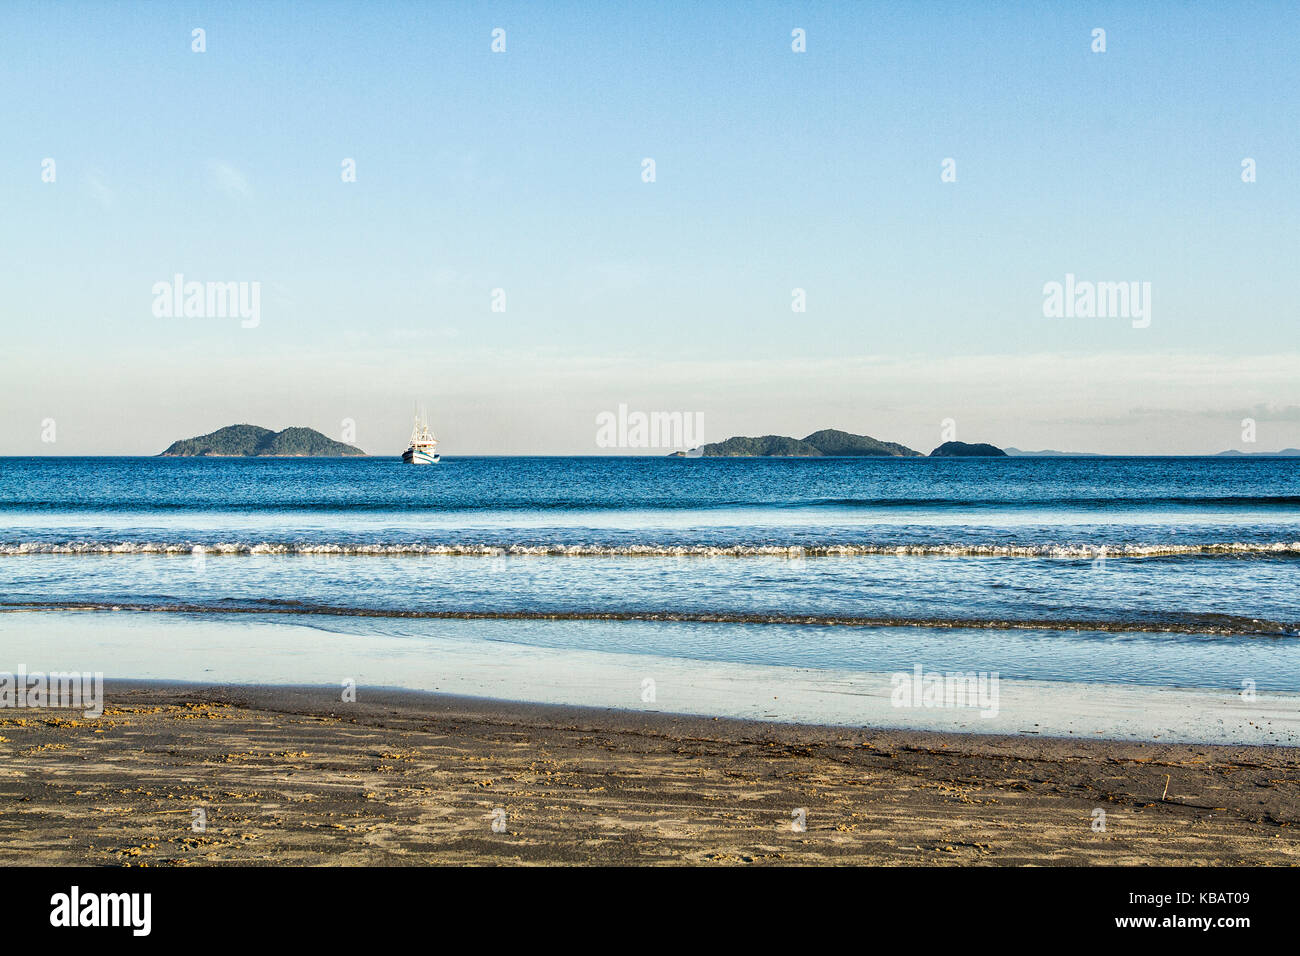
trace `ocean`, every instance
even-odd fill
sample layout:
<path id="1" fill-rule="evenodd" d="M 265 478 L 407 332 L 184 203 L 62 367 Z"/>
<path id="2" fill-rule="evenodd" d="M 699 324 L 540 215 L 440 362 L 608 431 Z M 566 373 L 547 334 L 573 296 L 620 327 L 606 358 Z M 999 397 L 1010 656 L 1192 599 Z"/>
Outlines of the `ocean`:
<path id="1" fill-rule="evenodd" d="M 476 659 L 483 675 L 513 647 L 547 674 L 547 661 L 690 665 L 697 674 L 724 676 L 758 666 L 766 674 L 874 674 L 926 669 L 997 673 L 1002 680 L 1300 693 L 1300 459 L 1227 458 L 769 459 L 482 457 L 413 468 L 393 459 L 0 458 L 0 650 L 59 659 L 0 662 L 0 669 L 104 662 L 109 677 L 277 682 L 353 673 L 386 684 L 444 690 L 452 676 L 439 661 Z M 456 687 L 512 699 L 547 698 L 542 688 L 496 682 Z"/>

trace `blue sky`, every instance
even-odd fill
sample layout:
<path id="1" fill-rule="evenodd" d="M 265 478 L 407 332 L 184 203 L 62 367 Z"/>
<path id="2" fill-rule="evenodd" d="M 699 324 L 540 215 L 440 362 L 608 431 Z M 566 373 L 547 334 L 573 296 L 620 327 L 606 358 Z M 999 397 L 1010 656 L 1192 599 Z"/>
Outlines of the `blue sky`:
<path id="1" fill-rule="evenodd" d="M 594 415 L 618 407 L 703 412 L 707 438 L 840 427 L 930 450 L 950 417 L 963 440 L 1119 452 L 1203 452 L 1241 446 L 1241 417 L 1258 418 L 1258 450 L 1300 444 L 1297 313 L 1300 10 L 1285 4 L 762 4 L 339 4 L 4 4 L 0 9 L 0 251 L 8 265 L 0 313 L 9 373 L 0 396 L 0 454 L 154 453 L 173 440 L 239 421 L 311 425 L 336 436 L 345 417 L 368 452 L 400 453 L 413 401 L 428 405 L 447 453 L 596 453 Z M 196 280 L 261 282 L 261 323 L 251 330 L 228 318 L 155 318 L 150 287 L 179 273 Z M 1042 285 L 1065 278 L 1152 283 L 1152 321 L 1044 318 Z M 791 52 L 793 28 L 807 30 L 807 53 Z M 807 312 L 791 312 L 792 288 L 806 289 Z M 940 182 L 940 163 L 955 158 L 957 182 Z M 1257 182 L 1240 181 L 1244 157 L 1257 161 Z M 357 182 L 340 181 L 343 159 L 356 159 Z M 207 52 L 191 52 L 192 29 L 206 30 Z M 1093 28 L 1106 29 L 1106 53 L 1091 52 Z M 495 27 L 506 29 L 506 53 L 490 52 Z M 56 182 L 41 182 L 42 159 L 56 160 Z M 57 442 L 41 442 L 43 421 L 57 421 Z M 495 288 L 506 290 L 506 312 L 490 311 Z M 644 157 L 655 159 L 656 182 L 641 181 Z"/>

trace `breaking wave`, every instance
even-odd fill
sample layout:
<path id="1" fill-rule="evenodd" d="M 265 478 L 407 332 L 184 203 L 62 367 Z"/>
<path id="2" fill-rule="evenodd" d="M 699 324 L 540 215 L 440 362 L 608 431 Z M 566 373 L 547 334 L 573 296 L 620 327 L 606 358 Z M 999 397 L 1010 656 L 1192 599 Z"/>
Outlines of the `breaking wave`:
<path id="1" fill-rule="evenodd" d="M 1300 495 L 1151 495 L 1141 494 L 1026 496 L 1015 491 L 966 496 L 848 497 L 745 497 L 723 498 L 679 490 L 671 494 L 653 493 L 610 495 L 591 494 L 570 496 L 547 492 L 501 496 L 450 497 L 431 502 L 425 499 L 413 500 L 396 493 L 366 499 L 273 497 L 266 501 L 240 497 L 236 500 L 180 494 L 119 495 L 111 498 L 0 498 L 0 512 L 22 511 L 71 513 L 109 510 L 130 513 L 208 512 L 217 513 L 328 513 L 336 512 L 405 513 L 512 512 L 535 511 L 571 512 L 678 511 L 826 509 L 936 509 L 1023 510 L 1039 508 L 1066 509 L 1117 509 L 1147 511 L 1163 508 L 1192 509 L 1300 509 Z"/>
<path id="2" fill-rule="evenodd" d="M 673 557 L 768 557 L 791 558 L 877 556 L 1006 557 L 1080 559 L 1182 556 L 1300 556 L 1300 541 L 1094 544 L 1090 543 L 1031 543 L 1027 544 L 927 543 L 730 544 L 468 543 L 359 542 L 355 543 L 269 541 L 197 542 L 73 540 L 64 542 L 30 541 L 0 543 L 0 558 L 39 555 L 131 555 L 292 556 L 402 557 L 438 556 Z"/>

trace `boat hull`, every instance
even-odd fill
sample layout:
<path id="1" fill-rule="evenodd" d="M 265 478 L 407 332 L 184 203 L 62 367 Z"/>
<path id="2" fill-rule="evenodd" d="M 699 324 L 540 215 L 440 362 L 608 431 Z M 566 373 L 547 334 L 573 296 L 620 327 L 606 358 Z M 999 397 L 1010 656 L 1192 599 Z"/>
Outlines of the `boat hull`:
<path id="1" fill-rule="evenodd" d="M 440 460 L 440 455 L 435 452 L 429 452 L 413 449 L 409 449 L 401 455 L 403 462 L 410 464 L 437 464 Z"/>

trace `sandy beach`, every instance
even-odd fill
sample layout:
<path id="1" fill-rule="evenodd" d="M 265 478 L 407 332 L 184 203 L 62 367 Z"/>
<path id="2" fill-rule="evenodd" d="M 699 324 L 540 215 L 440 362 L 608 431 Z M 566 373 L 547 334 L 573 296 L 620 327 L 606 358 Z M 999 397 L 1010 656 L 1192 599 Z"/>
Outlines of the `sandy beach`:
<path id="1" fill-rule="evenodd" d="M 120 683 L 110 685 L 102 718 L 55 710 L 9 710 L 0 715 L 0 858 L 4 865 L 423 864 L 804 864 L 965 865 L 1086 864 L 1300 864 L 1300 750 L 1282 747 L 1198 745 L 855 729 L 522 704 L 407 692 L 361 690 L 357 703 L 342 703 L 336 689 Z M 202 833 L 193 829 L 197 810 L 207 819 Z"/>

